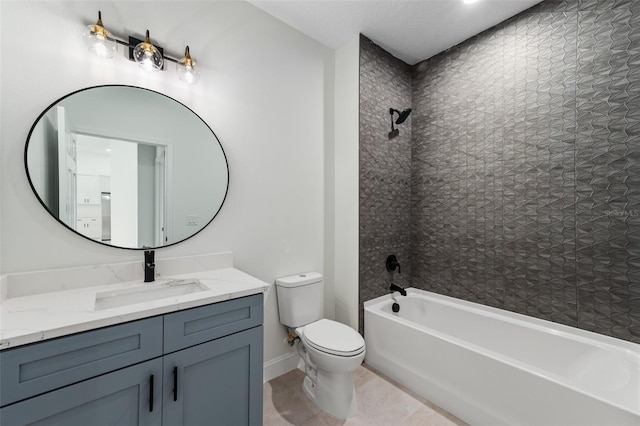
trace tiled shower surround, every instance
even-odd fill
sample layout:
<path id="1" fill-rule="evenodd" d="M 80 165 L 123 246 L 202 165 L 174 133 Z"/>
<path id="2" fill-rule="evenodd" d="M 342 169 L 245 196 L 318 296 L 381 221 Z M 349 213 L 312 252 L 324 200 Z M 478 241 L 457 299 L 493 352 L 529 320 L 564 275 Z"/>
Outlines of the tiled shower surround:
<path id="1" fill-rule="evenodd" d="M 411 220 L 411 116 L 402 124 L 396 126 L 401 134 L 388 142 L 387 135 L 391 129 L 390 107 L 400 111 L 411 107 L 411 67 L 392 56 L 361 35 L 360 45 L 360 182 L 359 281 L 360 285 L 359 322 L 362 333 L 364 312 L 362 302 L 388 293 L 390 278 L 385 268 L 386 256 L 394 253 L 400 262 L 401 274 L 395 274 L 394 282 L 405 287 L 411 274 L 410 259 Z M 394 121 L 399 117 L 394 113 Z"/>
<path id="2" fill-rule="evenodd" d="M 378 63 L 402 63 L 366 39 L 361 40 L 361 122 L 360 302 L 384 293 L 370 283 L 388 278 L 383 264 L 387 254 L 396 253 L 412 286 L 640 343 L 640 2 L 629 0 L 567 1 L 549 0 L 435 57 L 411 67 L 409 78 L 402 66 L 374 68 Z M 388 101 L 381 92 L 387 85 L 399 83 L 401 88 L 411 84 L 411 129 L 400 128 L 411 135 L 409 146 L 403 141 L 386 141 L 387 128 L 378 130 L 378 121 L 384 120 L 384 108 L 374 116 L 363 110 Z M 395 148 L 407 150 L 399 167 L 378 157 Z M 408 179 L 410 190 L 398 192 L 406 198 L 400 201 L 386 197 L 391 184 L 403 190 Z M 397 221 L 406 221 L 397 240 L 389 236 Z M 411 206 L 409 220 L 399 206 Z"/>

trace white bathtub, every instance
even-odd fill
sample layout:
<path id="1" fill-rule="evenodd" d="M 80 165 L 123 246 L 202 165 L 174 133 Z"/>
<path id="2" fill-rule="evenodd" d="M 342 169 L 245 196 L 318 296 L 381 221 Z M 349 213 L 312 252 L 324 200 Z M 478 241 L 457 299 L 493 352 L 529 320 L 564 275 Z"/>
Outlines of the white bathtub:
<path id="1" fill-rule="evenodd" d="M 365 303 L 365 337 L 367 352 L 365 362 L 413 391 L 473 425 L 599 425 L 640 425 L 640 345 L 567 326 L 416 289 L 407 289 L 407 297 L 397 296 L 401 311 L 392 313 L 390 294 Z"/>

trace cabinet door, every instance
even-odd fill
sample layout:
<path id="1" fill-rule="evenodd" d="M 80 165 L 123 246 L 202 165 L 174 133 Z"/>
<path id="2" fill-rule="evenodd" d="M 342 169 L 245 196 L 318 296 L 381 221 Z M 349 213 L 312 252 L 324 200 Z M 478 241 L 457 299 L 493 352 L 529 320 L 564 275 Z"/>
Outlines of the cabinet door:
<path id="1" fill-rule="evenodd" d="M 102 222 L 101 218 L 91 217 L 79 217 L 77 220 L 77 225 L 76 230 L 80 233 L 90 238 L 100 240 L 102 237 Z"/>
<path id="2" fill-rule="evenodd" d="M 164 356 L 163 361 L 164 376 L 163 397 L 163 424 L 172 426 L 209 425 L 239 426 L 244 425 L 262 425 L 263 326 L 250 329 L 205 343 Z"/>
<path id="3" fill-rule="evenodd" d="M 100 177 L 91 175 L 78 175 L 77 177 L 78 181 L 77 186 L 77 204 L 100 204 Z"/>
<path id="4" fill-rule="evenodd" d="M 161 425 L 162 361 L 160 357 L 143 363 L 72 385 L 4 407 L 0 411 L 0 424 L 15 426 L 23 425 L 54 426 L 145 425 Z"/>

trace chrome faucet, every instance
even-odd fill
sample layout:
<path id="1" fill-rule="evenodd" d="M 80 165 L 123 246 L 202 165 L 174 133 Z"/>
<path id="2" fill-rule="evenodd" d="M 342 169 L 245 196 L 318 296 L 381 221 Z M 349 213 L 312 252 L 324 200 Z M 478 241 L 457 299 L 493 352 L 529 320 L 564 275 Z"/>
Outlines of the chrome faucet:
<path id="1" fill-rule="evenodd" d="M 153 282 L 155 278 L 155 252 L 152 250 L 146 250 L 144 253 L 144 282 Z"/>

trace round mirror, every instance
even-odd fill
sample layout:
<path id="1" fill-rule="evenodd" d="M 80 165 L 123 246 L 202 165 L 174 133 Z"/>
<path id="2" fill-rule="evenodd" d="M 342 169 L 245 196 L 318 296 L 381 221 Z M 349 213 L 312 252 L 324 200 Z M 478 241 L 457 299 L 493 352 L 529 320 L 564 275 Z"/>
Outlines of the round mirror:
<path id="1" fill-rule="evenodd" d="M 87 88 L 70 94 L 56 101 L 39 116 L 30 131 L 25 148 L 25 166 L 32 189 L 43 206 L 61 223 L 81 236 L 106 245 L 130 249 L 157 248 L 178 243 L 198 233 L 216 216 L 226 198 L 229 176 L 227 160 L 222 147 L 214 133 L 200 117 L 178 101 L 156 92 L 138 87 L 113 85 Z"/>

